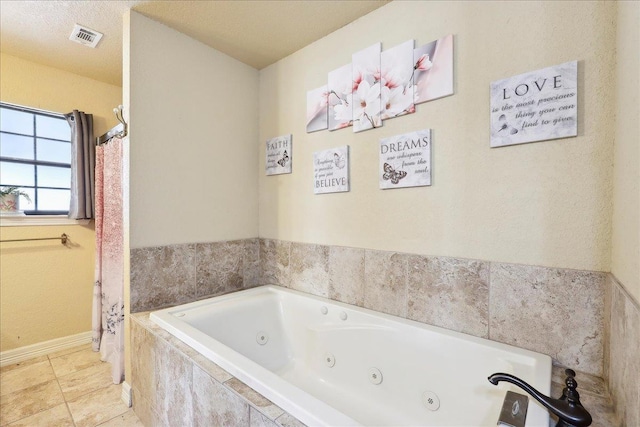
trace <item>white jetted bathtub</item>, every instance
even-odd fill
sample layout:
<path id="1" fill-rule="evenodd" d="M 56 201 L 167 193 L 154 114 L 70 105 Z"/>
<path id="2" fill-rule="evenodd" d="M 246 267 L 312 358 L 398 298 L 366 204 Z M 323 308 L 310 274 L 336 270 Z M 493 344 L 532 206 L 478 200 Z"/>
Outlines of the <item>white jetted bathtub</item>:
<path id="1" fill-rule="evenodd" d="M 486 378 L 493 373 L 500 372 L 516 375 L 549 396 L 551 373 L 551 360 L 548 356 L 518 348 L 274 286 L 264 286 L 151 313 L 152 320 L 288 412 L 308 425 L 339 426 L 365 425 L 370 426 L 496 426 L 506 390 L 527 394 L 504 382 L 494 387 Z M 526 426 L 549 427 L 548 412 L 530 397 Z"/>

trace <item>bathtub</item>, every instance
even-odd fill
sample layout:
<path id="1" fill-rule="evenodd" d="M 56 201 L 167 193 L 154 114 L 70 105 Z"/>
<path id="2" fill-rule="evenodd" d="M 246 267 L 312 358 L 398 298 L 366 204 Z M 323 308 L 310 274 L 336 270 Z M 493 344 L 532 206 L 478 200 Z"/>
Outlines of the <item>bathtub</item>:
<path id="1" fill-rule="evenodd" d="M 551 375 L 551 360 L 548 356 L 522 349 L 274 286 L 264 286 L 154 312 L 149 316 L 153 321 L 309 426 L 495 426 L 507 390 L 522 392 L 510 384 L 491 385 L 486 378 L 494 372 L 510 373 L 523 379 L 543 393 L 549 395 Z M 526 426 L 549 427 L 548 412 L 530 397 Z"/>

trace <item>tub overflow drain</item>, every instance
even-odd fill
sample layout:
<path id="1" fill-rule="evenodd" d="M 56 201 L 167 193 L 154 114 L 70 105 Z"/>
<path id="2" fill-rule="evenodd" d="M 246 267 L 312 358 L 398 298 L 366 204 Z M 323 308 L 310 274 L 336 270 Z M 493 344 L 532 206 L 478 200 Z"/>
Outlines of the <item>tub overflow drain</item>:
<path id="1" fill-rule="evenodd" d="M 260 331 L 256 336 L 256 340 L 258 344 L 263 345 L 267 344 L 269 338 L 266 332 L 262 331 Z"/>
<path id="2" fill-rule="evenodd" d="M 334 355 L 330 353 L 326 353 L 324 356 L 324 361 L 326 365 L 327 366 L 331 368 L 332 367 L 335 365 L 335 359 Z"/>
<path id="3" fill-rule="evenodd" d="M 381 383 L 383 379 L 382 374 L 380 370 L 374 367 L 373 367 L 369 369 L 368 374 L 370 382 L 376 385 L 378 385 Z"/>

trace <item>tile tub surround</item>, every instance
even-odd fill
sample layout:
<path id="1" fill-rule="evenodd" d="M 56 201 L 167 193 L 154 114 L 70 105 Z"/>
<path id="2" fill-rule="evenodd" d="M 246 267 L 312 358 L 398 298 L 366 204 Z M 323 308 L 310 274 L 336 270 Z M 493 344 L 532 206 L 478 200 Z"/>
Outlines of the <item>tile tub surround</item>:
<path id="1" fill-rule="evenodd" d="M 383 251 L 260 239 L 260 263 L 262 271 L 262 283 L 279 285 L 386 313 L 509 344 L 550 355 L 557 365 L 603 377 L 605 280 L 606 273 L 493 262 L 449 257 L 436 257 Z"/>
<path id="2" fill-rule="evenodd" d="M 264 284 L 274 284 L 457 331 L 507 343 L 551 355 L 555 364 L 607 379 L 618 412 L 628 425 L 640 425 L 639 382 L 640 315 L 637 304 L 609 273 L 542 267 L 446 257 L 437 257 L 336 246 L 309 244 L 262 238 L 237 241 L 137 249 L 132 250 L 132 306 L 135 311 L 171 306 L 207 297 L 206 292 L 226 293 L 238 289 L 238 275 L 242 270 L 243 288 Z M 251 418 L 251 424 L 261 425 L 258 419 Z M 185 261 L 188 268 L 181 266 L 178 259 Z M 134 305 L 135 286 L 139 292 Z"/>
<path id="3" fill-rule="evenodd" d="M 640 426 L 640 305 L 626 291 L 620 283 L 613 275 L 609 274 L 608 279 L 611 285 L 607 289 L 607 299 L 610 303 L 608 323 L 609 327 L 607 375 L 609 388 L 616 411 L 624 426 Z"/>
<path id="4" fill-rule="evenodd" d="M 194 301 L 263 284 L 274 284 L 468 334 L 510 344 L 550 355 L 556 364 L 603 377 L 606 273 L 502 263 L 449 257 L 439 257 L 257 238 L 241 240 L 135 249 L 131 250 L 131 312 L 140 312 Z"/>
<path id="5" fill-rule="evenodd" d="M 131 286 L 131 312 L 138 312 L 176 305 L 251 287 L 260 284 L 260 244 L 257 238 L 207 243 L 183 244 L 134 249 L 130 250 Z"/>
<path id="6" fill-rule="evenodd" d="M 218 366 L 149 320 L 148 313 L 139 313 L 131 316 L 131 338 L 132 358 L 131 381 L 134 411 L 145 426 L 158 425 L 205 426 L 215 425 L 228 426 L 305 427 L 299 421 Z"/>

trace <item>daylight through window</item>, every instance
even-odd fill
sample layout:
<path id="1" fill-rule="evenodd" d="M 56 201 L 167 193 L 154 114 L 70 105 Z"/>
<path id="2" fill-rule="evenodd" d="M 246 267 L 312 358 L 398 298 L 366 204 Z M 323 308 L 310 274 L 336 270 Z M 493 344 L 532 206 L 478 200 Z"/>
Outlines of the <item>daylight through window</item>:
<path id="1" fill-rule="evenodd" d="M 63 114 L 47 113 L 27 108 L 0 103 L 0 187 L 16 186 L 30 196 L 30 202 L 24 197 L 20 197 L 20 209 L 29 214 L 68 214 L 70 199 L 71 130 Z"/>

